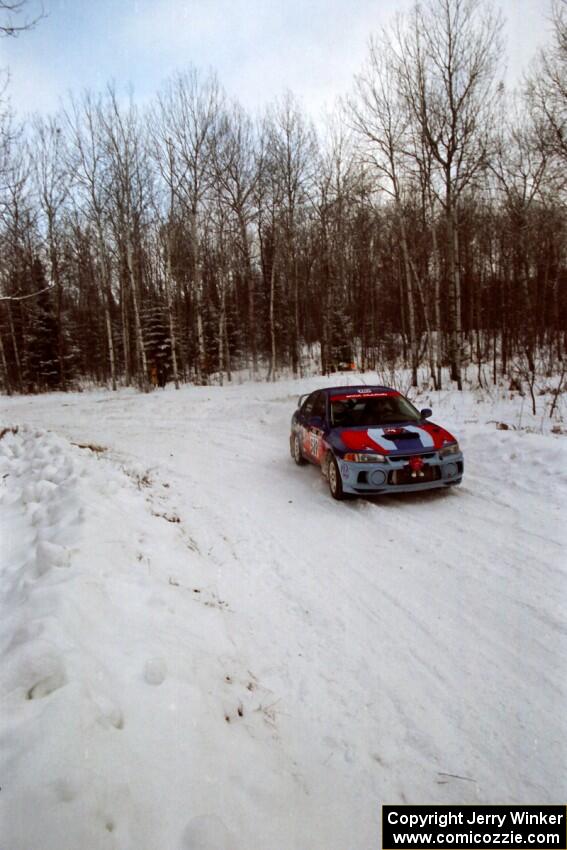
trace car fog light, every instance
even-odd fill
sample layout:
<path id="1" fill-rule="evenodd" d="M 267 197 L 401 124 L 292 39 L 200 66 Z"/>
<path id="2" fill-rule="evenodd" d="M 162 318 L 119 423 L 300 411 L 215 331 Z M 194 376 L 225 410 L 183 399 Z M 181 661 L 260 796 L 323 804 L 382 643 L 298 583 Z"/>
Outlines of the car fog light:
<path id="1" fill-rule="evenodd" d="M 386 480 L 386 473 L 381 470 L 375 470 L 370 476 L 370 480 L 373 485 L 378 486 L 382 485 Z"/>

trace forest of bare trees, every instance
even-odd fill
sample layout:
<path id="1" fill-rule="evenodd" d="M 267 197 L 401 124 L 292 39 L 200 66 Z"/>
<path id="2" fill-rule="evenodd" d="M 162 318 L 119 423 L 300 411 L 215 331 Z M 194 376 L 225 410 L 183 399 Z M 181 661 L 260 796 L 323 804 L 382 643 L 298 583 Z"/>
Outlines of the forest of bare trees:
<path id="1" fill-rule="evenodd" d="M 527 376 L 557 369 L 565 356 L 567 321 L 567 2 L 556 0 L 550 11 L 553 37 L 513 94 L 502 85 L 502 20 L 481 0 L 425 0 L 370 40 L 367 59 L 336 115 L 318 132 L 291 92 L 274 102 L 258 119 L 227 98 L 215 74 L 190 67 L 171 77 L 144 111 L 110 85 L 103 93 L 76 93 L 57 114 L 20 125 L 3 98 L 0 126 L 0 374 L 7 393 L 71 388 L 86 380 L 113 387 L 134 384 L 145 390 L 156 369 L 176 383 L 231 380 L 231 370 L 247 369 L 252 377 L 273 379 L 284 369 L 299 375 L 315 357 L 325 373 L 348 357 L 363 369 L 404 362 L 417 382 L 417 368 L 427 367 L 435 388 L 450 377 L 460 389 L 464 365 L 474 364 L 480 384 L 519 370 Z"/>

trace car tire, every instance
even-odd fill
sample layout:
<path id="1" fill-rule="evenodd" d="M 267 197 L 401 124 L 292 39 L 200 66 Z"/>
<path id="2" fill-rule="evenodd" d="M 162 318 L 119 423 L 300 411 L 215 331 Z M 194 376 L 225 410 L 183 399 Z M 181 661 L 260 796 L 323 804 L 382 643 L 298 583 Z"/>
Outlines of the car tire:
<path id="1" fill-rule="evenodd" d="M 335 458 L 331 457 L 328 463 L 328 468 L 327 473 L 328 477 L 329 489 L 332 497 L 337 500 L 342 500 L 346 499 L 346 495 L 343 490 L 342 480 L 337 462 Z"/>
<path id="2" fill-rule="evenodd" d="M 306 461 L 302 453 L 300 441 L 298 435 L 294 433 L 290 440 L 291 455 L 296 465 L 301 466 L 306 464 Z"/>

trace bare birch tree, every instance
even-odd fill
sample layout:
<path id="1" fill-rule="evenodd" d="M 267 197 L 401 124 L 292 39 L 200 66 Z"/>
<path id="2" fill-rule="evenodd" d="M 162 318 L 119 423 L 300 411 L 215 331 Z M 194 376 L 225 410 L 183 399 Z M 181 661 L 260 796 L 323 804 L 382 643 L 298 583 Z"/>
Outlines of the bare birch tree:
<path id="1" fill-rule="evenodd" d="M 253 124 L 240 106 L 234 104 L 231 109 L 223 113 L 219 121 L 213 147 L 214 182 L 218 193 L 220 202 L 228 208 L 236 220 L 241 269 L 247 295 L 248 336 L 251 356 L 251 375 L 256 376 L 258 368 L 257 336 L 254 279 L 252 267 L 251 227 L 254 222 L 257 212 L 253 204 L 259 172 L 257 162 Z"/>
<path id="2" fill-rule="evenodd" d="M 204 300 L 200 242 L 200 220 L 207 193 L 210 189 L 214 176 L 213 146 L 219 115 L 222 107 L 223 97 L 216 76 L 211 73 L 204 76 L 191 67 L 187 72 L 175 75 L 167 84 L 159 96 L 154 122 L 154 134 L 162 150 L 169 151 L 171 167 L 166 178 L 182 210 L 189 220 L 189 231 L 192 259 L 192 281 L 195 299 L 198 353 L 197 362 L 197 378 L 200 383 L 206 383 L 208 370 L 206 354 L 204 320 Z"/>
<path id="3" fill-rule="evenodd" d="M 74 188 L 74 201 L 87 221 L 91 222 L 95 233 L 93 252 L 102 291 L 109 363 L 112 389 L 117 390 L 117 367 L 112 325 L 112 314 L 114 301 L 112 279 L 111 248 L 109 244 L 108 215 L 110 192 L 110 174 L 107 160 L 104 154 L 100 100 L 86 91 L 80 100 L 73 99 L 65 115 L 68 134 L 68 171 L 73 174 Z M 129 334 L 122 304 L 122 334 L 123 340 L 125 383 L 130 384 Z"/>
<path id="4" fill-rule="evenodd" d="M 149 387 L 149 374 L 141 315 L 141 279 L 140 242 L 145 212 L 150 202 L 148 197 L 150 176 L 140 119 L 136 109 L 131 101 L 125 109 L 120 106 L 114 87 L 108 86 L 106 102 L 102 105 L 101 120 L 104 131 L 103 140 L 108 157 L 111 182 L 109 203 L 113 213 L 111 220 L 117 245 L 124 263 L 132 299 L 136 346 L 137 376 L 140 388 L 147 391 Z"/>
<path id="5" fill-rule="evenodd" d="M 285 260 L 286 276 L 288 280 L 288 302 L 290 313 L 289 329 L 292 368 L 295 375 L 301 372 L 300 356 L 301 334 L 300 311 L 300 282 L 298 266 L 299 240 L 299 230 L 302 210 L 307 203 L 315 174 L 317 147 L 315 133 L 310 123 L 306 121 L 293 96 L 289 92 L 268 111 L 265 127 L 267 135 L 267 155 L 265 166 L 272 170 L 281 188 L 281 223 L 283 227 L 280 242 L 280 259 Z"/>
<path id="6" fill-rule="evenodd" d="M 445 218 L 445 245 L 448 275 L 451 327 L 449 348 L 452 379 L 462 388 L 461 365 L 462 324 L 461 279 L 459 237 L 459 205 L 463 194 L 488 164 L 495 103 L 500 90 L 496 74 L 501 53 L 500 33 L 503 21 L 484 0 L 429 0 L 422 4 L 416 4 L 407 18 L 398 18 L 396 35 L 397 69 L 407 103 L 420 134 L 430 151 L 437 174 L 433 174 L 433 188 L 443 207 Z"/>
<path id="7" fill-rule="evenodd" d="M 41 212 L 45 220 L 47 247 L 50 269 L 51 283 L 55 289 L 58 338 L 57 343 L 61 389 L 66 389 L 65 350 L 63 328 L 63 290 L 60 269 L 60 246 L 61 218 L 64 206 L 69 194 L 70 178 L 66 163 L 65 138 L 62 132 L 61 123 L 59 117 L 45 118 L 35 117 L 32 159 Z"/>
<path id="8" fill-rule="evenodd" d="M 417 370 L 419 358 L 419 344 L 416 320 L 416 308 L 417 300 L 414 293 L 414 277 L 408 243 L 408 237 L 403 205 L 404 183 L 407 178 L 409 163 L 408 159 L 410 114 L 400 89 L 395 64 L 395 57 L 389 40 L 385 33 L 381 39 L 374 38 L 370 41 L 368 58 L 364 70 L 356 76 L 354 95 L 348 100 L 348 114 L 354 128 L 361 140 L 361 151 L 365 162 L 375 169 L 381 189 L 392 197 L 395 211 L 401 249 L 408 317 L 412 385 L 417 387 Z"/>

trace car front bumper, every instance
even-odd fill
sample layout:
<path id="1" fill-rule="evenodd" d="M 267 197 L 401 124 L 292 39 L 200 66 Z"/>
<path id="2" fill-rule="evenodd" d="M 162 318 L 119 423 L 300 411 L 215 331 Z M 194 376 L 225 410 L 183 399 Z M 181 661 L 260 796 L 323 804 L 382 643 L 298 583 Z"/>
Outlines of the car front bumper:
<path id="1" fill-rule="evenodd" d="M 414 453 L 414 456 L 423 458 L 422 476 L 418 472 L 414 477 L 409 466 L 409 455 L 399 456 L 388 456 L 384 463 L 362 463 L 348 462 L 337 457 L 344 492 L 357 495 L 372 495 L 384 493 L 416 492 L 461 484 L 464 468 L 464 460 L 461 452 L 441 458 L 438 452 Z"/>

